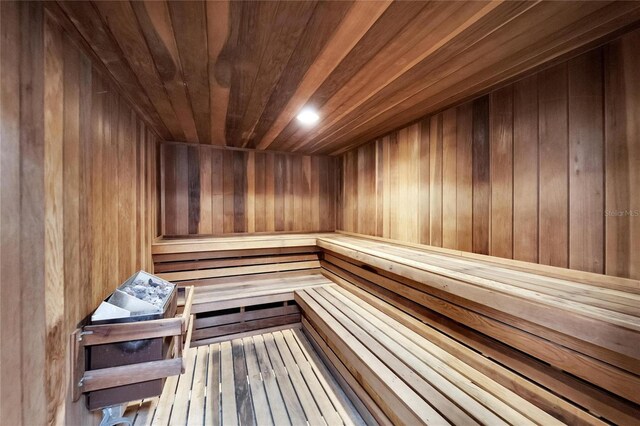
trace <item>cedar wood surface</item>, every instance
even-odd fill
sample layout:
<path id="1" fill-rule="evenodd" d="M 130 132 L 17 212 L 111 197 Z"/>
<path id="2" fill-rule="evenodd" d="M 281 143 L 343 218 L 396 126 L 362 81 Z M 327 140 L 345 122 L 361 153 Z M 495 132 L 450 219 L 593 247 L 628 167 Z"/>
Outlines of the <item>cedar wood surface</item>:
<path id="1" fill-rule="evenodd" d="M 164 140 L 311 153 L 333 153 L 367 141 L 415 119 L 462 100 L 579 47 L 596 43 L 606 36 L 637 22 L 640 16 L 639 2 L 602 1 L 538 2 L 390 2 L 386 1 L 364 2 L 235 2 L 217 1 L 89 2 L 59 1 L 60 6 L 95 53 L 135 101 Z M 301 128 L 294 118 L 305 104 L 318 108 L 322 121 L 313 129 Z"/>
<path id="2" fill-rule="evenodd" d="M 139 117 L 110 81 L 77 46 L 42 4 L 2 2 L 0 13 L 2 33 L 0 44 L 2 69 L 0 134 L 2 158 L 2 241 L 1 330 L 3 343 L 0 349 L 2 384 L 0 399 L 1 423 L 10 425 L 85 424 L 93 422 L 82 400 L 71 404 L 68 371 L 69 337 L 79 321 L 89 314 L 108 293 L 138 269 L 152 269 L 151 244 L 155 235 L 155 160 L 157 135 Z"/>
<path id="3" fill-rule="evenodd" d="M 227 150 L 210 146 L 163 143 L 160 150 L 162 173 L 162 233 L 166 236 L 197 234 L 206 235 L 287 231 L 292 232 L 331 231 L 335 230 L 335 199 L 337 179 L 336 158 L 325 156 L 306 156 L 243 150 Z"/>
<path id="4" fill-rule="evenodd" d="M 337 229 L 375 236 L 636 279 L 640 278 L 640 183 L 640 140 L 638 128 L 640 93 L 634 71 L 640 65 L 634 47 L 640 45 L 640 31 L 636 30 L 601 47 L 532 75 L 475 100 L 449 109 L 347 152 L 341 156 Z"/>

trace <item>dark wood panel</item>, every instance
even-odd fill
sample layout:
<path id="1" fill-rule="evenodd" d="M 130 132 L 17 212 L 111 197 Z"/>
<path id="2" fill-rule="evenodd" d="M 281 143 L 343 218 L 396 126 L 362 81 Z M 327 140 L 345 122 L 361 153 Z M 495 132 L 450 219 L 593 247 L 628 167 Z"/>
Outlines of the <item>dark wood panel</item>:
<path id="1" fill-rule="evenodd" d="M 539 193 L 539 263 L 555 266 L 568 267 L 568 190 L 567 89 L 567 64 L 564 63 L 540 73 L 539 78 L 545 83 L 538 86 L 539 92 L 539 178 L 540 182 Z"/>
<path id="2" fill-rule="evenodd" d="M 489 97 L 483 97 L 473 102 L 472 128 L 473 172 L 473 207 L 472 211 L 473 221 L 473 230 L 472 245 L 474 253 L 489 254 L 490 242 L 490 200 L 491 195 L 490 180 L 490 151 L 489 118 Z"/>
<path id="3" fill-rule="evenodd" d="M 330 157 L 316 157 L 268 153 L 245 150 L 233 150 L 211 146 L 165 143 L 161 145 L 162 183 L 162 231 L 164 236 L 189 235 L 211 235 L 283 231 L 330 231 L 335 229 L 336 169 L 337 159 Z"/>
<path id="4" fill-rule="evenodd" d="M 514 194 L 513 201 L 513 259 L 536 262 L 538 258 L 538 160 L 538 76 L 535 75 L 514 83 L 513 106 L 513 187 Z"/>
<path id="5" fill-rule="evenodd" d="M 42 3 L 5 2 L 0 6 L 1 98 L 0 138 L 2 147 L 2 226 L 0 230 L 2 245 L 0 259 L 3 275 L 0 297 L 3 342 L 0 352 L 2 360 L 2 387 L 0 400 L 3 422 L 17 425 L 46 424 L 92 424 L 98 421 L 85 407 L 83 401 L 73 402 L 69 374 L 68 336 L 108 293 L 138 269 L 151 269 L 150 243 L 155 236 L 155 144 L 157 139 L 117 87 L 79 47 L 74 39 Z"/>
<path id="6" fill-rule="evenodd" d="M 639 30 L 620 39 L 496 90 L 483 97 L 421 120 L 342 155 L 341 184 L 338 229 L 370 235 L 580 270 L 636 278 L 640 258 L 636 240 L 638 209 L 638 155 L 638 88 L 633 77 L 633 46 L 640 36 Z M 369 220 L 359 215 L 373 206 L 383 206 L 376 211 L 382 230 L 356 226 Z M 367 158 L 374 149 L 383 156 L 378 163 Z M 413 167 L 410 158 L 415 158 L 419 173 L 406 172 Z M 414 142 L 421 145 L 414 155 L 408 155 Z M 372 182 L 383 187 L 374 192 L 367 189 Z M 408 131 L 415 126 L 421 126 L 420 133 Z M 364 189 L 368 195 L 358 195 Z"/>
<path id="7" fill-rule="evenodd" d="M 506 258 L 512 258 L 513 237 L 512 232 L 513 211 L 512 207 L 513 199 L 513 87 L 509 86 L 503 89 L 493 92 L 490 96 L 490 150 L 491 224 L 490 251 L 493 255 Z"/>
<path id="8" fill-rule="evenodd" d="M 640 58 L 637 54 L 637 47 L 640 42 L 640 31 L 636 31 L 610 44 L 605 47 L 604 87 L 605 91 L 605 227 L 606 241 L 605 270 L 606 274 L 629 277 L 640 280 L 640 191 L 640 166 L 640 119 L 640 84 L 637 73 L 640 65 Z"/>
<path id="9" fill-rule="evenodd" d="M 569 61 L 568 68 L 569 177 L 569 267 L 598 273 L 604 273 L 604 220 L 603 216 L 604 204 L 604 138 L 602 54 L 601 48 Z"/>
<path id="10" fill-rule="evenodd" d="M 473 109 L 471 104 L 467 103 L 457 108 L 457 125 L 456 134 L 457 138 L 456 151 L 457 158 L 456 175 L 456 229 L 457 235 L 455 248 L 466 251 L 472 251 L 473 222 L 472 212 L 473 202 Z"/>

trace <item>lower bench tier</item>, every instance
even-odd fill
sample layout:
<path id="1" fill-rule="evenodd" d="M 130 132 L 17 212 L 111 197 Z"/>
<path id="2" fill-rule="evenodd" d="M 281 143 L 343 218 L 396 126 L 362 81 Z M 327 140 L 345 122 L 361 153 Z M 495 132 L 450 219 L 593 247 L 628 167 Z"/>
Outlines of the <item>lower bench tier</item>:
<path id="1" fill-rule="evenodd" d="M 351 292 L 337 286 L 296 291 L 295 297 L 303 313 L 303 326 L 314 342 L 340 371 L 379 423 L 410 424 L 545 424 L 605 424 L 601 419 L 523 378 L 426 324 L 420 324 L 420 333 L 373 306 Z M 638 413 L 629 411 L 627 417 L 620 415 L 615 419 L 622 424 L 633 424 Z M 404 320 L 418 322 L 407 315 Z M 387 305 L 385 310 L 394 309 Z"/>

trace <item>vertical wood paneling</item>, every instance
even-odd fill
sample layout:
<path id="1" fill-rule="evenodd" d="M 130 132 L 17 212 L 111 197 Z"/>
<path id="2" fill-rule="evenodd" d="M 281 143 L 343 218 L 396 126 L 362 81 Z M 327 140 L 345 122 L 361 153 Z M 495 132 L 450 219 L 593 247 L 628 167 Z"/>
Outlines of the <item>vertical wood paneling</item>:
<path id="1" fill-rule="evenodd" d="M 233 233 L 238 233 L 247 232 L 247 214 L 246 210 L 247 186 L 247 152 L 235 151 L 233 154 L 233 161 L 232 165 L 233 169 L 233 185 L 234 227 Z"/>
<path id="2" fill-rule="evenodd" d="M 472 115 L 473 111 L 471 102 L 457 107 L 456 152 L 457 159 L 456 172 L 456 224 L 457 240 L 455 248 L 466 251 L 472 251 L 472 237 L 473 223 L 472 219 L 473 185 L 473 152 Z"/>
<path id="3" fill-rule="evenodd" d="M 424 119 L 343 154 L 341 159 L 346 169 L 337 171 L 343 183 L 338 206 L 343 223 L 338 223 L 338 229 L 514 259 L 632 278 L 640 277 L 640 161 L 640 88 L 635 72 L 640 66 L 635 46 L 640 45 L 640 31 L 634 31 L 606 45 L 494 91 L 487 95 Z M 376 205 L 376 230 L 356 225 L 367 222 L 371 204 Z M 419 125 L 419 144 L 413 156 L 411 129 Z M 369 161 L 369 151 L 375 149 L 378 161 Z M 416 158 L 417 172 L 408 172 L 413 165 L 408 158 Z M 369 182 L 375 182 L 376 190 L 370 199 Z M 351 163 L 358 164 L 355 176 Z"/>
<path id="4" fill-rule="evenodd" d="M 81 65 L 80 52 L 67 41 L 64 45 L 64 80 L 63 84 L 64 94 L 64 131 L 63 162 L 66 166 L 63 171 L 63 184 L 64 238 L 69 242 L 64 244 L 65 300 L 83 300 L 87 296 L 81 291 L 84 287 L 81 276 L 81 252 L 85 256 L 80 247 L 82 223 L 80 211 L 80 205 L 82 201 L 78 195 L 82 190 L 82 162 L 80 138 L 80 107 Z M 85 302 L 65 306 L 65 330 L 71 329 L 84 310 Z M 81 407 L 66 407 L 65 417 L 70 418 L 79 415 Z M 72 398 L 72 390 L 69 385 L 65 398 Z M 126 266 L 126 262 L 120 262 L 120 268 Z"/>
<path id="5" fill-rule="evenodd" d="M 640 83 L 637 72 L 640 67 L 640 57 L 636 49 L 640 42 L 640 31 L 635 31 L 605 46 L 605 172 L 605 205 L 606 241 L 605 274 L 629 277 L 640 280 L 640 166 L 640 98 Z"/>
<path id="6" fill-rule="evenodd" d="M 65 322 L 65 305 L 70 302 L 65 299 L 64 258 L 63 150 L 64 130 L 64 61 L 63 33 L 57 30 L 55 22 L 47 15 L 45 19 L 44 42 L 45 55 L 44 64 L 45 83 L 44 88 L 44 164 L 45 184 L 44 188 L 45 230 L 45 283 L 44 294 L 46 326 L 45 364 L 47 407 L 47 420 L 49 424 L 63 423 L 65 418 L 64 401 L 66 396 L 65 369 L 65 349 L 66 345 Z"/>
<path id="7" fill-rule="evenodd" d="M 175 221 L 178 234 L 184 234 L 188 233 L 189 227 L 189 174 L 188 151 L 189 147 L 185 146 L 177 146 L 175 149 L 176 164 L 177 166 L 175 170 L 175 183 L 176 189 L 175 196 L 176 214 Z"/>
<path id="8" fill-rule="evenodd" d="M 21 425 L 60 424 L 94 424 L 98 420 L 86 410 L 83 401 L 72 403 L 69 373 L 68 336 L 109 292 L 136 270 L 152 266 L 148 248 L 157 231 L 154 226 L 155 206 L 151 192 L 156 163 L 150 160 L 157 137 L 149 133 L 144 137 L 136 129 L 146 127 L 110 82 L 97 70 L 41 3 L 4 2 L 0 8 L 2 78 L 0 84 L 1 202 L 2 216 L 0 262 L 4 282 L 0 287 L 1 337 L 4 343 L 0 348 L 2 384 L 0 403 L 3 424 Z"/>
<path id="9" fill-rule="evenodd" d="M 44 267 L 46 260 L 44 249 L 44 230 L 45 210 L 42 201 L 44 197 L 44 116 L 43 93 L 44 78 L 44 23 L 43 10 L 35 4 L 21 5 L 20 46 L 6 46 L 11 49 L 20 48 L 21 58 L 19 79 L 20 83 L 20 189 L 20 213 L 21 217 L 20 248 L 20 256 L 22 260 L 21 286 L 17 294 L 29 294 L 35 296 L 23 304 L 20 321 L 22 337 L 22 363 L 21 376 L 15 379 L 22 380 L 22 419 L 23 423 L 45 424 L 48 418 L 46 394 L 45 353 L 44 343 L 46 338 L 44 296 Z M 12 4 L 8 7 L 3 5 L 2 12 L 16 5 Z M 3 281 L 11 278 L 4 276 Z M 40 327 L 32 327 L 37 323 Z"/>
<path id="10" fill-rule="evenodd" d="M 331 231 L 335 229 L 336 171 L 337 158 L 277 154 L 268 152 L 233 150 L 212 146 L 166 143 L 161 145 L 162 183 L 161 205 L 165 206 L 161 214 L 165 235 L 213 235 L 240 233 L 292 231 L 298 232 L 313 231 Z M 355 180 L 358 176 L 357 156 L 353 155 L 352 175 Z M 375 195 L 372 186 L 371 199 Z M 358 204 L 354 198 L 353 207 Z"/>
<path id="11" fill-rule="evenodd" d="M 420 123 L 420 148 L 419 157 L 420 161 L 419 180 L 419 189 L 420 193 L 419 198 L 419 242 L 422 244 L 430 244 L 430 163 L 429 159 L 430 153 L 430 119 L 423 119 Z"/>
<path id="12" fill-rule="evenodd" d="M 294 172 L 294 161 L 288 156 L 283 156 L 284 172 L 284 221 L 285 231 L 290 231 L 294 230 L 295 216 L 295 191 Z"/>
<path id="13" fill-rule="evenodd" d="M 265 176 L 266 181 L 265 185 L 266 197 L 265 206 L 266 212 L 265 211 L 266 231 L 271 232 L 276 231 L 275 199 L 275 180 L 274 167 L 275 155 L 266 155 Z"/>
<path id="14" fill-rule="evenodd" d="M 419 185 L 419 126 L 413 125 L 399 131 L 398 140 L 398 198 L 399 196 L 398 209 L 399 220 L 400 225 L 398 232 L 399 238 L 405 241 L 418 242 L 419 232 L 418 214 L 419 210 L 418 183 Z M 375 171 L 375 166 L 370 169 Z"/>
<path id="15" fill-rule="evenodd" d="M 274 210 L 275 219 L 274 222 L 275 224 L 274 231 L 285 231 L 285 181 L 286 177 L 285 170 L 284 156 L 279 154 L 274 154 Z"/>
<path id="16" fill-rule="evenodd" d="M 213 225 L 212 198 L 214 193 L 212 183 L 212 150 L 201 150 L 199 154 L 200 158 L 199 159 L 200 168 L 199 172 L 200 176 L 200 192 L 199 196 L 200 214 L 199 228 L 197 233 L 206 235 L 213 233 Z"/>
<path id="17" fill-rule="evenodd" d="M 443 126 L 442 187 L 442 246 L 446 248 L 457 248 L 457 133 L 456 124 L 457 116 L 455 107 L 443 112 Z"/>
<path id="18" fill-rule="evenodd" d="M 357 178 L 356 182 L 358 191 L 357 198 L 357 203 L 359 210 L 356 229 L 361 233 L 371 235 L 375 234 L 375 221 L 376 217 L 375 206 L 375 181 L 376 175 L 371 172 L 375 171 L 375 152 L 376 144 L 372 143 L 363 146 L 357 150 Z"/>
<path id="19" fill-rule="evenodd" d="M 376 226 L 376 231 L 375 235 L 381 237 L 384 235 L 384 190 L 385 192 L 384 183 L 384 146 L 383 139 L 378 139 L 375 143 L 375 165 L 376 169 L 374 174 L 375 184 L 376 185 L 375 189 L 376 219 L 375 218 Z"/>
<path id="20" fill-rule="evenodd" d="M 0 386 L 0 410 L 3 414 L 3 421 L 17 425 L 22 424 L 22 411 L 18 409 L 23 403 L 23 390 L 27 384 L 23 382 L 23 362 L 22 349 L 26 342 L 22 339 L 21 326 L 21 318 L 23 310 L 23 299 L 15 296 L 20 294 L 23 285 L 21 256 L 22 252 L 21 175 L 21 146 L 23 138 L 20 118 L 21 112 L 21 79 L 26 77 L 25 70 L 20 68 L 23 50 L 19 48 L 21 32 L 31 29 L 21 27 L 21 13 L 25 7 L 19 8 L 13 3 L 4 3 L 0 9 L 0 62 L 2 66 L 2 77 L 0 81 L 0 167 L 0 178 L 2 185 L 0 212 L 2 223 L 0 230 L 0 266 L 4 279 L 0 287 L 0 338 L 5 342 L 11 341 L 12 345 L 1 345 L 0 350 L 0 374 L 3 381 L 11 379 L 11 386 Z M 33 394 L 25 394 L 27 399 L 38 398 L 39 388 Z M 41 412 L 36 412 L 31 420 L 42 421 Z"/>
<path id="21" fill-rule="evenodd" d="M 223 198 L 222 198 L 224 217 L 223 233 L 235 233 L 235 226 L 234 222 L 235 214 L 234 197 L 235 199 L 234 185 L 235 181 L 234 176 L 234 156 L 232 151 L 223 151 L 223 157 L 222 168 L 220 169 L 223 173 Z M 166 235 L 170 235 L 175 234 L 180 235 L 180 229 L 176 227 L 168 230 Z M 167 169 L 173 167 L 178 167 L 178 164 L 172 165 L 165 162 L 165 166 Z M 163 195 L 168 198 L 171 198 L 177 196 L 174 194 L 168 193 Z"/>
<path id="22" fill-rule="evenodd" d="M 399 197 L 400 190 L 399 185 L 399 148 L 398 133 L 390 135 L 388 152 L 389 174 L 389 231 L 388 238 L 399 239 L 401 224 L 400 220 L 399 210 L 401 207 Z M 352 208 L 353 213 L 357 213 L 356 209 Z"/>
<path id="23" fill-rule="evenodd" d="M 603 117 L 602 51 L 598 49 L 570 61 L 568 65 L 568 88 L 569 158 L 569 268 L 599 273 L 604 273 L 604 179 L 603 154 L 604 150 Z"/>
<path id="24" fill-rule="evenodd" d="M 539 209 L 539 263 L 568 268 L 568 152 L 567 129 L 567 67 L 564 63 L 540 73 L 539 79 L 546 83 L 539 85 L 539 154 L 540 158 L 539 175 L 540 188 Z"/>
<path id="25" fill-rule="evenodd" d="M 255 232 L 263 232 L 267 231 L 266 220 L 266 190 L 267 186 L 266 177 L 266 154 L 257 152 L 253 154 L 255 159 L 254 172 L 255 177 L 254 182 L 254 188 L 255 192 L 254 199 L 254 206 L 255 210 L 254 215 L 254 228 Z M 207 152 L 211 150 L 202 150 L 201 153 Z"/>
<path id="26" fill-rule="evenodd" d="M 513 186 L 514 195 L 513 202 L 513 255 L 514 259 L 532 262 L 538 262 L 538 189 L 539 185 L 538 172 L 538 83 L 537 76 L 533 76 L 514 83 L 513 140 Z"/>
<path id="27" fill-rule="evenodd" d="M 490 96 L 490 141 L 491 195 L 491 221 L 490 254 L 506 258 L 512 258 L 513 185 L 513 120 L 512 85 L 494 92 Z"/>
<path id="28" fill-rule="evenodd" d="M 430 178 L 429 182 L 430 184 L 430 203 L 429 201 L 430 209 L 430 245 L 438 246 L 442 246 L 442 143 L 442 130 L 443 132 L 442 114 L 431 117 L 430 130 L 430 160 L 429 164 Z"/>
<path id="29" fill-rule="evenodd" d="M 189 233 L 198 233 L 200 222 L 200 187 L 201 183 L 200 178 L 200 168 L 199 153 L 196 147 L 188 147 L 187 152 L 187 162 L 188 166 L 187 170 L 188 192 L 188 227 Z"/>
<path id="30" fill-rule="evenodd" d="M 224 232 L 225 215 L 224 208 L 219 208 L 224 205 L 224 152 L 219 150 L 211 150 L 210 152 L 212 161 L 211 166 L 211 205 L 212 227 L 212 233 L 219 234 Z"/>
<path id="31" fill-rule="evenodd" d="M 487 96 L 474 100 L 472 113 L 473 163 L 473 230 L 472 245 L 474 253 L 489 254 L 490 220 L 490 200 L 491 195 L 490 180 L 490 151 L 489 128 L 489 101 Z"/>

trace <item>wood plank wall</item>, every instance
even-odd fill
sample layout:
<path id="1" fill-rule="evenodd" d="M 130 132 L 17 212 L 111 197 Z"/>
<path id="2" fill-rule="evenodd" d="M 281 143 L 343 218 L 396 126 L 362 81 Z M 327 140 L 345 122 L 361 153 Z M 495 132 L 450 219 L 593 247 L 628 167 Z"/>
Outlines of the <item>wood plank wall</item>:
<path id="1" fill-rule="evenodd" d="M 1 378 L 0 411 L 3 424 L 22 425 L 66 424 L 71 425 L 97 424 L 100 418 L 87 412 L 83 399 L 72 404 L 69 368 L 69 337 L 76 324 L 92 311 L 103 298 L 132 273 L 141 268 L 152 268 L 150 248 L 156 227 L 155 176 L 156 136 L 135 114 L 113 85 L 75 44 L 41 2 L 2 2 L 0 7 L 1 29 L 1 98 L 0 107 L 1 171 L 1 252 L 2 284 L 0 288 Z"/>
<path id="2" fill-rule="evenodd" d="M 333 231 L 335 226 L 336 159 L 331 157 L 294 155 L 244 150 L 225 149 L 213 146 L 163 143 L 161 147 L 162 236 L 215 235 L 242 233 L 277 232 Z"/>
<path id="3" fill-rule="evenodd" d="M 424 119 L 342 155 L 337 229 L 365 234 L 623 277 L 640 278 L 640 84 L 636 74 L 640 64 L 637 48 L 640 43 L 639 29 L 601 47 L 522 79 L 487 95 Z"/>

